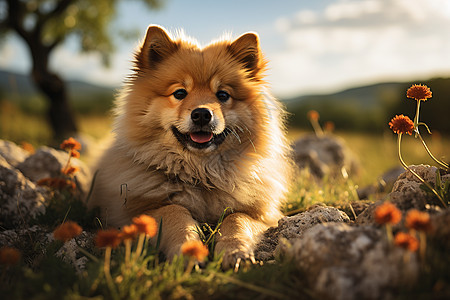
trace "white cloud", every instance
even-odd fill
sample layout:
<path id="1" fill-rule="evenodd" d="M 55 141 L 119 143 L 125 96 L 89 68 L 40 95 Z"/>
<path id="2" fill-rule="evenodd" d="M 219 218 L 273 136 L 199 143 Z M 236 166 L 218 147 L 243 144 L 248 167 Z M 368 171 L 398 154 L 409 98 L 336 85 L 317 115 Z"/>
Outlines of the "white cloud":
<path id="1" fill-rule="evenodd" d="M 283 51 L 271 55 L 271 79 L 276 95 L 287 96 L 300 92 L 305 92 L 335 89 L 356 84 L 366 83 L 375 80 L 401 79 L 445 74 L 450 76 L 450 0 L 430 0 L 426 1 L 416 0 L 342 0 L 329 5 L 319 12 L 301 11 L 291 18 L 283 18 L 277 21 L 277 28 L 284 38 L 286 47 Z"/>

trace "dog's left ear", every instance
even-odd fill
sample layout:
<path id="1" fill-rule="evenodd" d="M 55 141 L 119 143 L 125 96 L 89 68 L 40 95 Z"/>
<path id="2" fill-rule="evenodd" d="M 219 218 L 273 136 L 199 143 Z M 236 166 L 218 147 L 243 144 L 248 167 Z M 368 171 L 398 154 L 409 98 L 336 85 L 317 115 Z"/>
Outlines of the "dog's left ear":
<path id="1" fill-rule="evenodd" d="M 259 43 L 259 37 L 255 32 L 250 32 L 242 35 L 234 41 L 229 45 L 229 50 L 232 54 L 243 66 L 249 72 L 249 76 L 256 79 L 261 71 L 265 68 L 265 62 L 263 58 Z"/>

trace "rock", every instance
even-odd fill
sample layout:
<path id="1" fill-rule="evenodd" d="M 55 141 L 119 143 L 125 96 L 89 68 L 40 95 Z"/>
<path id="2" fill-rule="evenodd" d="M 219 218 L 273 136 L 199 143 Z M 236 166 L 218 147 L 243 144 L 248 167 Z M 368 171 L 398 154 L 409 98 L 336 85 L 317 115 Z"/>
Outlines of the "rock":
<path id="1" fill-rule="evenodd" d="M 41 179 L 51 177 L 59 177 L 61 173 L 61 169 L 67 164 L 69 154 L 66 152 L 47 147 L 41 147 L 32 155 L 31 155 L 24 161 L 17 166 L 20 171 L 27 177 L 33 181 L 36 182 Z M 71 165 L 80 169 L 75 176 L 78 183 L 82 191 L 86 193 L 89 189 L 90 185 L 90 169 L 80 160 L 75 158 L 71 158 Z"/>
<path id="2" fill-rule="evenodd" d="M 389 170 L 382 175 L 379 179 L 377 183 L 364 187 L 357 189 L 358 199 L 368 199 L 370 195 L 376 194 L 383 193 L 383 194 L 391 192 L 393 186 L 397 179 L 405 170 L 403 167 L 396 167 Z"/>
<path id="3" fill-rule="evenodd" d="M 88 262 L 88 258 L 80 251 L 80 247 L 90 253 L 94 247 L 94 234 L 83 231 L 79 236 L 68 241 L 56 252 L 56 256 L 61 258 L 61 259 L 74 267 L 77 273 L 81 273 L 82 271 L 86 269 L 86 263 Z M 48 238 L 50 241 L 54 240 L 52 233 L 48 233 Z"/>
<path id="4" fill-rule="evenodd" d="M 9 164 L 4 158 L 0 156 L 0 225 L 5 228 L 11 228 L 22 224 L 37 216 L 37 214 L 45 212 L 44 202 L 49 195 L 45 189 L 38 186 L 27 178 L 19 171 Z"/>
<path id="5" fill-rule="evenodd" d="M 41 242 L 46 242 L 45 234 L 47 234 L 47 230 L 42 227 L 38 225 L 34 225 L 26 229 L 22 228 L 20 229 L 16 228 L 2 231 L 0 231 L 0 246 L 6 246 L 15 247 L 19 248 L 18 245 L 22 239 L 29 241 L 29 237 L 38 235 L 40 237 L 39 240 Z"/>
<path id="6" fill-rule="evenodd" d="M 315 206 L 308 211 L 289 217 L 284 217 L 278 221 L 278 227 L 269 229 L 264 233 L 263 237 L 256 247 L 255 254 L 255 258 L 259 260 L 265 261 L 273 258 L 277 245 L 283 247 L 284 243 L 280 244 L 280 240 L 283 239 L 289 241 L 301 238 L 304 231 L 319 223 L 330 222 L 349 222 L 350 220 L 348 216 L 343 212 L 335 208 L 331 207 Z"/>
<path id="7" fill-rule="evenodd" d="M 351 206 L 356 217 L 358 216 L 368 208 L 372 203 L 370 203 L 363 201 L 359 200 L 361 201 L 355 201 L 350 203 Z M 353 221 L 353 213 L 351 214 L 352 218 L 351 218 Z"/>
<path id="8" fill-rule="evenodd" d="M 397 206 L 404 214 L 410 209 L 425 210 L 432 212 L 440 209 L 435 205 L 440 205 L 440 203 L 435 196 L 426 192 L 421 188 L 422 182 L 418 179 L 409 171 L 405 170 L 398 178 L 394 184 L 393 188 L 387 199 Z M 434 187 L 435 183 L 436 173 L 437 168 L 432 166 L 424 165 L 412 165 L 410 168 Z M 377 206 L 383 203 L 383 201 L 378 201 L 371 205 L 362 213 L 358 216 L 356 222 L 359 224 L 374 224 L 374 212 Z M 440 176 L 443 182 L 450 180 L 450 174 Z"/>
<path id="9" fill-rule="evenodd" d="M 396 181 L 390 194 L 390 200 L 402 210 L 407 210 L 413 208 L 421 210 L 425 209 L 427 204 L 440 204 L 439 200 L 434 200 L 435 196 L 426 192 L 420 187 L 423 183 L 409 171 L 407 170 L 401 174 Z M 437 167 L 426 165 L 413 165 L 409 167 L 433 187 L 435 187 Z M 441 177 L 443 182 L 450 180 L 450 174 L 447 174 Z"/>
<path id="10" fill-rule="evenodd" d="M 326 223 L 317 225 L 304 232 L 301 239 L 297 239 L 291 247 L 285 249 L 285 254 L 306 278 L 309 286 L 320 299 L 389 299 L 402 289 L 413 285 L 417 282 L 419 271 L 419 264 L 416 254 L 407 253 L 402 249 L 388 244 L 381 231 L 369 226 L 352 227 L 342 223 Z"/>
<path id="11" fill-rule="evenodd" d="M 37 265 L 47 250 L 50 243 L 55 241 L 53 234 L 48 228 L 37 225 L 23 229 L 18 229 L 16 228 L 8 230 L 0 231 L 0 247 L 7 246 L 16 248 L 26 252 L 28 259 L 34 259 L 28 262 L 31 265 Z M 75 268 L 78 273 L 85 270 L 88 259 L 83 252 L 80 251 L 80 247 L 88 252 L 93 253 L 94 251 L 94 233 L 83 231 L 79 236 L 64 243 L 61 247 L 55 254 L 58 257 Z"/>
<path id="12" fill-rule="evenodd" d="M 432 228 L 434 229 L 429 233 L 429 237 L 436 240 L 441 242 L 443 244 L 442 247 L 450 251 L 450 208 L 448 208 L 435 214 L 431 216 Z"/>
<path id="13" fill-rule="evenodd" d="M 300 169 L 309 168 L 312 174 L 319 178 L 321 178 L 327 175 L 334 176 L 342 176 L 346 179 L 349 173 L 353 174 L 358 172 L 358 163 L 353 155 L 349 150 L 342 139 L 332 135 L 317 136 L 314 134 L 310 134 L 296 140 L 293 147 L 294 153 L 294 158 L 297 165 Z"/>
<path id="14" fill-rule="evenodd" d="M 14 143 L 9 141 L 4 140 L 0 140 L 0 156 L 4 158 L 9 164 L 15 167 L 16 166 L 20 163 L 24 161 L 29 155 L 29 153 L 25 150 L 18 146 Z"/>

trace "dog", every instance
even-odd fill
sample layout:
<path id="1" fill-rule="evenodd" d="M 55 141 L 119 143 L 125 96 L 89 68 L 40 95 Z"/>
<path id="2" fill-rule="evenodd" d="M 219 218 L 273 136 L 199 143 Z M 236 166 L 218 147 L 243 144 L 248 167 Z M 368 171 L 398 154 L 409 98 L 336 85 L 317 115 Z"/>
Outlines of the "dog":
<path id="1" fill-rule="evenodd" d="M 285 137 L 284 112 L 280 103 L 266 92 L 264 73 L 267 63 L 261 51 L 258 34 L 252 32 L 246 33 L 234 40 L 223 38 L 201 48 L 195 40 L 178 33 L 176 37 L 160 26 L 150 25 L 147 30 L 145 38 L 135 53 L 134 72 L 126 81 L 115 102 L 114 141 L 101 157 L 89 207 L 100 207 L 103 221 L 110 225 L 119 227 L 130 223 L 132 217 L 145 213 L 162 222 L 160 248 L 169 259 L 180 253 L 182 244 L 190 240 L 200 240 L 196 226 L 202 223 L 216 225 L 224 211 L 231 212 L 223 220 L 216 240 L 215 253 L 223 253 L 223 268 L 235 267 L 243 260 L 254 260 L 253 251 L 259 235 L 282 217 L 280 207 L 287 192 L 292 171 L 289 146 Z"/>

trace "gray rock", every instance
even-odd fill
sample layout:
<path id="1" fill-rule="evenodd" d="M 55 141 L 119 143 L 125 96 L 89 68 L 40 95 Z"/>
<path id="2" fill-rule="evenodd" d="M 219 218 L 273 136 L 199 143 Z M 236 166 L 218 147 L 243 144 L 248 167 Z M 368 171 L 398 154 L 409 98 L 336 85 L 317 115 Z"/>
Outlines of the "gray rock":
<path id="1" fill-rule="evenodd" d="M 436 215 L 431 215 L 431 219 L 432 225 L 433 230 L 428 234 L 429 238 L 437 240 L 441 243 L 443 248 L 450 250 L 450 207 L 448 208 L 435 214 Z"/>
<path id="2" fill-rule="evenodd" d="M 14 143 L 9 141 L 4 140 L 0 140 L 0 156 L 4 158 L 10 165 L 15 166 L 24 161 L 29 155 L 29 153 L 25 150 L 18 146 Z"/>
<path id="3" fill-rule="evenodd" d="M 24 161 L 17 166 L 20 171 L 27 177 L 33 181 L 36 182 L 41 179 L 51 177 L 59 177 L 61 173 L 61 169 L 67 164 L 69 154 L 66 152 L 47 147 L 41 147 L 32 155 L 31 155 Z M 71 162 L 72 166 L 79 168 L 79 172 L 77 172 L 75 176 L 77 181 L 83 192 L 87 192 L 90 185 L 90 169 L 80 160 L 72 157 Z"/>
<path id="4" fill-rule="evenodd" d="M 12 166 L 2 157 L 0 157 L 0 222 L 1 226 L 8 228 L 22 224 L 27 222 L 31 219 L 35 217 L 40 213 L 44 213 L 45 210 L 44 203 L 49 194 L 45 189 L 38 186 L 27 178 L 19 171 Z"/>
<path id="5" fill-rule="evenodd" d="M 33 261 L 27 262 L 31 265 L 36 265 L 45 253 L 48 244 L 55 241 L 52 231 L 48 228 L 37 225 L 32 226 L 32 227 L 21 229 L 16 228 L 8 230 L 0 231 L 0 247 L 5 246 L 13 247 L 22 251 L 32 251 L 32 255 L 30 255 L 29 259 L 33 258 Z M 55 255 L 72 266 L 79 273 L 85 270 L 88 259 L 80 249 L 81 248 L 90 253 L 94 253 L 94 233 L 83 231 L 80 235 L 64 243 Z M 33 240 L 36 244 L 30 244 Z"/>
<path id="6" fill-rule="evenodd" d="M 347 300 L 358 299 L 388 299 L 393 297 L 399 289 L 414 285 L 417 281 L 419 272 L 419 265 L 416 254 L 411 254 L 400 248 L 388 244 L 381 231 L 369 226 L 357 227 L 352 227 L 342 223 L 327 223 L 317 225 L 304 232 L 301 239 L 297 239 L 291 247 L 285 248 L 285 254 L 306 277 L 309 286 L 320 299 L 343 299 Z"/>
<path id="7" fill-rule="evenodd" d="M 405 171 L 403 167 L 396 167 L 391 169 L 386 172 L 379 178 L 377 183 L 357 189 L 358 199 L 368 199 L 370 195 L 382 193 L 383 194 L 391 192 L 394 184 L 399 176 Z"/>
<path id="8" fill-rule="evenodd" d="M 92 253 L 92 249 L 94 248 L 94 234 L 84 231 L 79 236 L 72 239 L 64 243 L 64 245 L 56 252 L 56 256 L 61 258 L 61 259 L 74 267 L 78 274 L 82 272 L 82 271 L 86 269 L 86 264 L 89 260 L 84 253 L 80 251 L 80 248 Z M 49 242 L 54 240 L 52 232 L 47 235 Z"/>
<path id="9" fill-rule="evenodd" d="M 327 175 L 332 176 L 342 176 L 346 179 L 349 174 L 354 174 L 358 172 L 359 168 L 358 163 L 355 157 L 350 151 L 343 140 L 336 136 L 330 135 L 317 136 L 314 134 L 310 134 L 296 140 L 293 147 L 294 153 L 294 158 L 296 163 L 300 169 L 308 168 L 312 174 L 319 178 L 321 178 Z"/>
<path id="10" fill-rule="evenodd" d="M 304 231 L 319 223 L 332 222 L 349 222 L 350 220 L 348 216 L 343 212 L 335 208 L 331 207 L 316 206 L 305 212 L 289 217 L 284 217 L 278 221 L 278 227 L 267 230 L 258 244 L 255 251 L 255 258 L 259 260 L 265 261 L 273 258 L 276 252 L 278 252 L 277 247 L 284 247 L 285 243 L 280 243 L 281 240 L 287 240 L 287 242 L 301 238 Z"/>
<path id="11" fill-rule="evenodd" d="M 40 235 L 41 239 L 40 238 L 41 243 L 46 241 L 45 235 L 47 231 L 42 227 L 38 225 L 35 225 L 25 229 L 21 228 L 20 229 L 16 228 L 2 231 L 0 231 L 0 246 L 5 246 L 21 248 L 17 246 L 20 244 L 22 239 L 29 241 L 30 236 Z"/>
<path id="12" fill-rule="evenodd" d="M 404 214 L 410 209 L 425 210 L 432 212 L 440 209 L 435 205 L 440 205 L 439 201 L 435 199 L 435 196 L 426 192 L 421 188 L 422 182 L 418 179 L 409 171 L 405 170 L 398 178 L 394 184 L 393 188 L 387 199 L 397 206 Z M 410 168 L 434 187 L 435 183 L 437 167 L 425 165 L 411 165 Z M 358 216 L 356 222 L 359 224 L 374 224 L 374 212 L 377 206 L 383 203 L 383 201 L 378 201 L 371 205 L 362 213 Z M 450 180 L 450 174 L 447 174 L 441 177 L 443 182 Z"/>
<path id="13" fill-rule="evenodd" d="M 426 192 L 420 187 L 423 183 L 409 171 L 405 170 L 397 179 L 390 194 L 390 200 L 402 210 L 407 210 L 413 208 L 421 210 L 424 210 L 428 204 L 441 204 L 437 200 L 433 200 L 435 196 Z M 437 167 L 426 165 L 411 165 L 410 168 L 433 187 L 435 187 Z M 450 180 L 450 174 L 447 174 L 441 177 L 443 182 Z"/>

